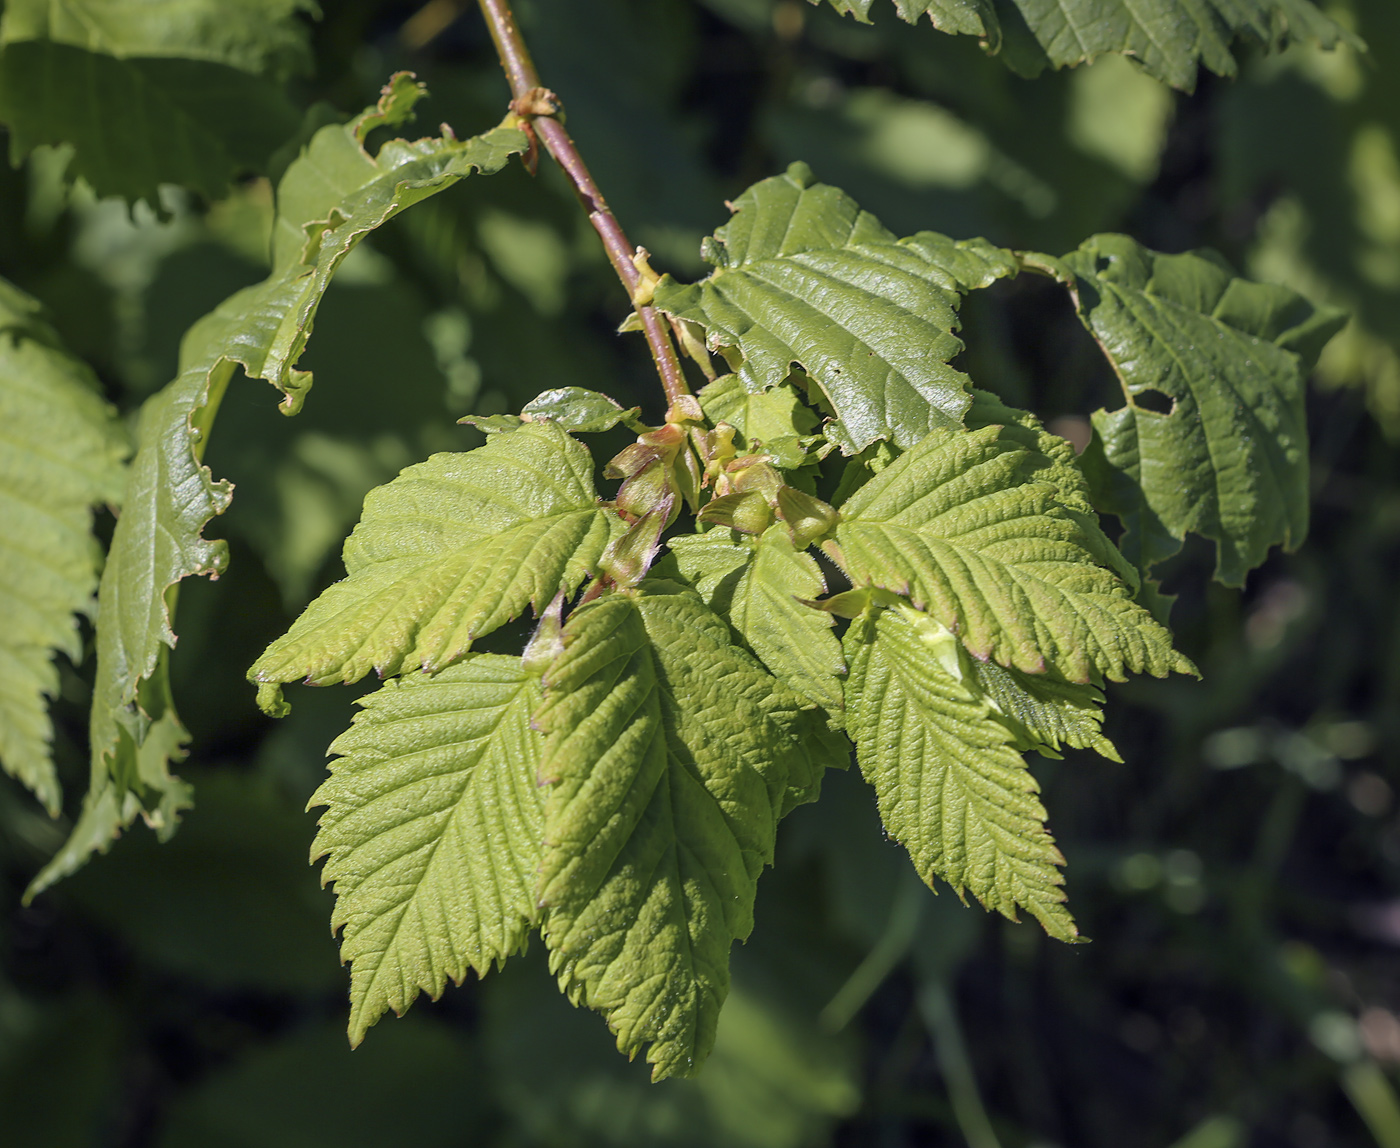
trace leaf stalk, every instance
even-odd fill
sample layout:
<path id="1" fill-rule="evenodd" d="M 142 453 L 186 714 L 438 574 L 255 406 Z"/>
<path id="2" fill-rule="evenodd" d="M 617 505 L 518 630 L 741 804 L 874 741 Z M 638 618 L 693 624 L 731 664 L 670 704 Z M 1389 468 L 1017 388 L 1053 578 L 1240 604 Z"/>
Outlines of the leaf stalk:
<path id="1" fill-rule="evenodd" d="M 635 299 L 642 275 L 633 257 L 641 250 L 632 245 L 608 205 L 568 132 L 558 117 L 558 99 L 541 85 L 539 75 L 507 0 L 479 0 L 479 5 L 488 26 L 513 97 L 512 108 L 535 131 L 571 183 L 593 227 L 602 240 L 607 256 L 630 298 Z M 635 306 L 669 405 L 691 393 L 673 346 L 665 318 L 649 305 Z"/>

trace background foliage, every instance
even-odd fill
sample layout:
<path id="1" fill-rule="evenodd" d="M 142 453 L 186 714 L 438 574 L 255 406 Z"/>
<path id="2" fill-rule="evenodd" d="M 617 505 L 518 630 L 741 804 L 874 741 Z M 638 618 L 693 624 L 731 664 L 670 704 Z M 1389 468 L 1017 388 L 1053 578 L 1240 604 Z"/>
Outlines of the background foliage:
<path id="1" fill-rule="evenodd" d="M 329 899 L 304 863 L 315 829 L 302 807 L 324 777 L 325 746 L 348 726 L 354 690 L 306 691 L 281 725 L 258 713 L 243 671 L 339 570 L 338 547 L 368 490 L 432 451 L 479 444 L 457 416 L 515 409 L 545 387 L 598 378 L 654 416 L 654 379 L 641 342 L 613 334 L 626 307 L 571 192 L 548 163 L 449 188 L 352 250 L 325 296 L 305 359 L 319 391 L 297 420 L 282 419 L 266 383 L 234 379 L 207 460 L 239 493 L 209 533 L 226 538 L 235 577 L 186 584 L 170 681 L 196 750 L 181 769 L 199 801 L 168 845 L 143 829 L 24 909 L 18 895 L 65 836 L 9 778 L 0 779 L 0 1113 L 7 1141 L 22 1145 L 687 1144 L 930 1144 L 1227 1147 L 1400 1144 L 1400 1118 L 1386 1077 L 1400 1061 L 1400 818 L 1400 592 L 1400 12 L 1390 0 L 1349 0 L 1332 8 L 1371 48 L 1245 53 L 1238 81 L 1201 74 L 1193 95 L 1175 94 L 1116 57 L 1028 82 L 983 55 L 971 37 L 942 37 L 875 9 L 873 25 L 789 0 L 536 0 L 519 8 L 538 61 L 615 211 L 660 269 L 695 278 L 722 200 L 800 158 L 903 235 L 925 227 L 1027 249 L 1068 250 L 1090 232 L 1120 230 L 1161 251 L 1211 245 L 1253 275 L 1353 309 L 1358 318 L 1324 355 L 1313 388 L 1313 533 L 1297 554 L 1274 553 L 1240 593 L 1209 584 L 1214 550 L 1194 539 L 1166 570 L 1180 645 L 1205 678 L 1114 686 L 1106 729 L 1126 766 L 1079 751 L 1037 765 L 1086 946 L 1069 947 L 923 890 L 898 849 L 880 841 L 872 803 L 853 776 L 829 775 L 827 799 L 785 822 L 709 1065 L 698 1079 L 650 1086 L 644 1065 L 622 1062 L 597 1019 L 569 1008 L 531 957 L 377 1026 L 353 1055 L 343 1041 L 345 975 L 324 924 Z M 170 0 L 149 23 L 61 21 L 57 5 L 10 0 L 0 21 L 0 113 L 18 167 L 0 169 L 0 273 L 45 304 L 47 321 L 124 415 L 177 374 L 180 337 L 197 317 L 269 275 L 270 187 L 314 129 L 366 105 L 395 68 L 413 68 L 430 86 L 419 127 L 446 121 L 464 138 L 497 123 L 507 95 L 483 27 L 465 4 L 343 0 L 314 19 L 296 0 L 249 3 L 250 33 L 209 35 L 209 53 L 189 63 L 189 29 L 213 26 L 220 4 Z M 1113 384 L 1059 290 L 1025 277 L 971 296 L 960 370 L 1073 437 Z M 70 818 L 85 784 L 86 686 L 60 657 L 56 749 Z M 176 14 L 186 23 L 178 55 L 164 39 Z M 120 151 L 150 162 L 102 165 Z"/>

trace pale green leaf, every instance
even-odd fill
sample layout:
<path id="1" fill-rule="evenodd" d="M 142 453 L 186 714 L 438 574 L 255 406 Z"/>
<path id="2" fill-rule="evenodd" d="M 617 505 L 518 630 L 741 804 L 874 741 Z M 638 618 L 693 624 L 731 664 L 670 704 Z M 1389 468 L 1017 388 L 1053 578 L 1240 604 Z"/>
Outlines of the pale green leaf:
<path id="1" fill-rule="evenodd" d="M 635 419 L 639 412 L 639 408 L 624 409 L 607 395 L 583 388 L 570 386 L 544 391 L 521 408 L 522 416 L 528 416 L 527 420 L 550 419 L 573 433 L 597 433 L 609 430 L 621 423 Z"/>
<path id="2" fill-rule="evenodd" d="M 174 57 L 229 66 L 259 74 L 282 74 L 309 66 L 307 25 L 298 18 L 299 13 L 317 14 L 316 0 L 7 0 L 0 23 L 0 44 L 42 39 L 116 57 Z"/>
<path id="3" fill-rule="evenodd" d="M 11 162 L 17 164 L 38 145 L 73 145 L 66 177 L 83 177 L 100 196 L 115 195 L 159 206 L 158 185 L 180 184 L 213 199 L 223 196 L 236 175 L 266 170 L 272 153 L 295 134 L 301 119 L 284 94 L 270 82 L 221 63 L 171 58 L 125 59 L 46 40 L 26 40 L 0 48 L 0 121 L 9 129 Z"/>
<path id="4" fill-rule="evenodd" d="M 344 547 L 347 578 L 324 591 L 250 669 L 249 678 L 264 684 L 259 700 L 273 713 L 280 707 L 280 684 L 304 679 L 315 684 L 356 681 L 374 669 L 385 677 L 421 667 L 431 672 L 446 666 L 470 649 L 472 642 L 521 614 L 530 605 L 540 614 L 558 592 L 571 593 L 596 567 L 606 545 L 626 524 L 597 500 L 592 481 L 593 460 L 586 447 L 548 420 L 490 438 L 485 446 L 469 452 L 436 454 L 366 496 L 363 516 Z"/>
<path id="5" fill-rule="evenodd" d="M 1099 480 L 1101 508 L 1120 514 L 1128 528 L 1124 549 L 1145 568 L 1175 550 L 1188 531 L 1217 542 L 1217 579 L 1237 586 L 1275 543 L 1291 549 L 1301 543 L 1308 528 L 1308 443 L 1304 399 L 1306 366 L 1345 319 L 1336 309 L 1315 308 L 1289 289 L 1239 280 L 1210 253 L 1159 255 L 1122 236 L 1097 236 L 1051 267 L 1068 283 L 1082 319 L 1112 363 L 1123 386 L 1125 406 L 1092 415 L 1097 439 L 1084 458 Z"/>
<path id="6" fill-rule="evenodd" d="M 717 613 L 726 618 L 772 674 L 791 689 L 838 717 L 842 706 L 841 678 L 845 670 L 840 644 L 833 633 L 831 615 L 803 604 L 799 599 L 815 599 L 826 591 L 826 582 L 817 563 L 806 553 L 794 549 L 784 524 L 776 524 L 757 538 L 721 528 L 701 535 L 676 535 L 666 540 L 682 576 Z"/>
<path id="7" fill-rule="evenodd" d="M 916 622 L 897 610 L 881 609 L 854 622 L 845 639 L 850 670 L 847 686 L 848 723 L 863 774 L 874 787 L 886 831 L 907 848 L 921 877 L 931 885 L 938 876 L 960 894 L 970 892 L 985 906 L 1014 919 L 1018 908 L 1029 910 L 1053 937 L 1073 941 L 1078 931 L 1064 906 L 1062 857 L 1044 826 L 1045 811 L 1037 796 L 1038 786 L 1013 744 L 1011 732 L 991 715 L 986 699 L 958 676 L 957 667 L 926 642 Z"/>
<path id="8" fill-rule="evenodd" d="M 704 252 L 716 269 L 702 282 L 685 286 L 665 276 L 654 292 L 657 309 L 704 326 L 709 344 L 725 353 L 744 388 L 756 394 L 783 382 L 797 363 L 823 393 L 838 418 L 826 432 L 850 454 L 886 437 L 907 448 L 935 428 L 959 425 L 968 404 L 967 377 L 947 364 L 964 346 L 955 335 L 960 294 L 1017 271 L 1011 256 L 983 240 L 953 241 L 930 231 L 900 240 L 837 188 L 815 182 L 805 165 L 793 164 L 785 174 L 752 186 L 733 204 L 734 216 L 707 244 Z"/>
<path id="9" fill-rule="evenodd" d="M 1061 504 L 1056 486 L 1036 476 L 1054 464 L 995 425 L 975 431 L 936 431 L 867 482 L 843 506 L 835 538 L 854 586 L 875 586 L 903 595 L 957 634 L 972 655 L 1031 673 L 1054 672 L 1071 681 L 1086 682 L 1101 674 L 1118 681 L 1131 671 L 1162 676 L 1174 669 L 1189 672 L 1191 664 L 1172 648 L 1169 634 L 1133 601 L 1133 591 L 1113 570 L 1112 547 L 1085 514 Z"/>
<path id="10" fill-rule="evenodd" d="M 731 643 L 728 627 L 692 591 L 659 580 L 631 592 L 608 595 L 575 611 L 564 628 L 564 650 L 545 675 L 545 703 L 536 720 L 548 737 L 541 777 L 549 784 L 540 890 L 552 967 L 570 998 L 604 1014 L 622 1052 L 646 1051 L 655 1078 L 695 1073 L 713 1043 L 716 1021 L 728 988 L 730 945 L 749 934 L 758 873 L 772 857 L 777 822 L 796 790 L 810 801 L 826 761 L 812 753 L 812 741 L 772 716 L 788 704 L 780 686 L 752 657 Z"/>
<path id="11" fill-rule="evenodd" d="M 0 279 L 0 531 L 0 731 L 0 765 L 34 792 L 52 815 L 59 811 L 60 791 L 50 753 L 52 731 L 45 698 L 58 692 L 58 674 L 52 658 L 56 650 L 77 664 L 82 653 L 75 614 L 92 612 L 101 554 L 91 534 L 92 506 L 120 502 L 128 443 L 89 368 L 60 348 L 56 336 L 38 316 L 38 303 Z"/>
<path id="12" fill-rule="evenodd" d="M 791 384 L 781 383 L 769 390 L 756 393 L 750 392 L 738 376 L 730 373 L 705 386 L 697 396 L 706 417 L 712 423 L 724 422 L 735 428 L 734 446 L 740 455 L 748 453 L 768 453 L 779 467 L 794 468 L 805 462 L 804 439 L 817 431 L 819 420 Z"/>
<path id="13" fill-rule="evenodd" d="M 1094 511 L 1089 485 L 1081 469 L 1073 447 L 1068 441 L 1048 431 L 1031 412 L 1009 406 L 994 394 L 974 388 L 971 392 L 973 401 L 965 417 L 965 425 L 969 431 L 995 425 L 1003 427 L 1002 440 L 1015 442 L 1043 456 L 1047 463 L 1035 472 L 1037 480 L 1050 483 L 1055 487 L 1058 500 L 1065 507 L 1091 515 Z"/>
<path id="14" fill-rule="evenodd" d="M 218 574 L 226 562 L 226 544 L 201 537 L 205 524 L 228 507 L 233 492 L 228 482 L 216 482 L 200 460 L 217 408 L 237 366 L 249 376 L 268 379 L 288 394 L 283 409 L 297 410 L 311 378 L 292 369 L 307 340 L 318 304 L 335 269 L 362 236 L 407 206 L 479 170 L 496 171 L 525 143 L 521 132 L 499 128 L 473 140 L 446 138 L 388 142 L 374 158 L 362 149 L 363 136 L 375 126 L 401 123 L 423 91 L 401 74 L 391 82 L 379 104 L 347 125 L 322 128 L 280 183 L 274 267 L 266 281 L 232 296 L 188 331 L 182 343 L 179 376 L 141 408 L 137 449 L 99 591 L 98 660 L 91 724 L 92 775 L 95 794 L 103 777 L 121 778 L 138 774 L 131 752 L 140 750 L 153 722 L 167 731 L 166 742 L 178 743 L 179 724 L 167 700 L 147 703 L 148 689 L 165 650 L 176 642 L 171 623 L 173 589 L 185 576 Z M 161 772 L 152 764 L 143 771 L 154 778 Z"/>
<path id="15" fill-rule="evenodd" d="M 1238 39 L 1273 51 L 1293 42 L 1313 42 L 1329 48 L 1340 42 L 1360 43 L 1309 0 L 893 0 L 898 15 L 912 24 L 925 15 L 940 31 L 977 35 L 997 51 L 1005 34 L 1008 65 L 1031 76 L 1046 66 L 1074 66 L 1109 52 L 1128 54 L 1152 75 L 1188 92 L 1194 88 L 1199 65 L 1221 76 L 1234 76 L 1239 69 L 1231 47 Z M 873 0 L 829 0 L 836 10 L 866 21 Z"/>
<path id="16" fill-rule="evenodd" d="M 571 433 L 599 433 L 612 429 L 621 423 L 640 427 L 636 420 L 641 408 L 624 409 L 607 395 L 580 387 L 572 386 L 552 389 L 541 393 L 522 407 L 520 415 L 500 414 L 488 416 L 469 415 L 458 420 L 488 434 L 509 433 L 531 422 L 548 419 Z"/>
<path id="17" fill-rule="evenodd" d="M 476 654 L 434 676 L 414 674 L 390 681 L 363 701 L 351 727 L 329 749 L 340 756 L 309 805 L 325 807 L 312 857 L 328 856 L 321 880 L 334 883 L 337 898 L 331 928 L 342 929 L 341 958 L 351 964 L 350 1040 L 355 1045 L 386 1009 L 402 1015 L 421 990 L 437 998 L 449 979 L 460 984 L 470 969 L 480 976 L 522 948 L 537 916 L 534 889 L 541 849 L 543 814 L 537 775 L 544 739 L 529 724 L 541 697 L 538 677 L 523 670 L 519 658 Z"/>

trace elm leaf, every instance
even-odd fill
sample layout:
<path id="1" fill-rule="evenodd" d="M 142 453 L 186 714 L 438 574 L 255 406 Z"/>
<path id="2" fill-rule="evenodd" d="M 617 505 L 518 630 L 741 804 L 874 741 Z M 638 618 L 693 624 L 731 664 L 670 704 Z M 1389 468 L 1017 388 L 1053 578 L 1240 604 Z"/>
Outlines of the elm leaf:
<path id="1" fill-rule="evenodd" d="M 328 856 L 321 880 L 334 885 L 337 898 L 331 928 L 342 929 L 341 958 L 351 965 L 350 1039 L 356 1045 L 386 1009 L 402 1015 L 421 989 L 436 999 L 450 980 L 460 983 L 470 969 L 480 976 L 522 948 L 537 917 L 533 886 L 539 862 L 543 809 L 536 778 L 544 740 L 529 724 L 541 697 L 538 677 L 522 668 L 520 658 L 477 653 L 434 676 L 412 674 L 391 681 L 361 701 L 353 726 L 333 743 L 329 752 L 340 755 L 309 805 L 324 806 L 312 857 Z"/>
<path id="2" fill-rule="evenodd" d="M 729 988 L 729 951 L 752 927 L 757 878 L 772 858 L 777 821 L 794 800 L 812 800 L 828 758 L 824 746 L 786 718 L 792 713 L 788 693 L 750 655 L 731 643 L 728 627 L 693 592 L 668 581 L 650 580 L 634 591 L 609 594 L 575 610 L 563 628 L 564 649 L 545 674 L 545 702 L 536 719 L 548 738 L 541 775 L 548 784 L 540 887 L 551 966 L 571 1000 L 603 1013 L 621 1050 L 631 1055 L 644 1047 L 655 1079 L 696 1072 L 713 1044 L 717 1015 Z"/>
<path id="3" fill-rule="evenodd" d="M 862 773 L 875 789 L 885 830 L 907 848 L 919 874 L 931 887 L 935 876 L 947 882 L 960 895 L 969 891 L 985 906 L 1015 920 L 1018 907 L 1028 910 L 1053 937 L 1072 942 L 1078 932 L 1064 904 L 1062 857 L 1044 826 L 1045 811 L 1038 797 L 1038 786 L 1013 744 L 1012 733 L 992 715 L 979 690 L 959 677 L 956 643 L 949 634 L 939 657 L 937 637 L 947 629 L 911 610 L 878 609 L 853 623 L 845 639 L 851 674 L 847 684 L 848 723 Z"/>
<path id="4" fill-rule="evenodd" d="M 967 377 L 947 364 L 964 346 L 956 336 L 960 295 L 1017 272 L 1013 257 L 983 240 L 954 241 L 931 231 L 900 240 L 839 189 L 816 182 L 807 166 L 796 162 L 784 174 L 755 184 L 733 203 L 734 217 L 705 244 L 705 254 L 716 270 L 698 284 L 683 285 L 666 275 L 654 290 L 657 309 L 704 327 L 709 345 L 723 353 L 746 390 L 757 395 L 785 381 L 795 363 L 820 390 L 838 418 L 826 432 L 849 455 L 882 438 L 908 448 L 933 429 L 959 425 L 968 404 Z"/>
<path id="5" fill-rule="evenodd" d="M 435 672 L 468 652 L 473 642 L 533 606 L 538 615 L 559 592 L 571 593 L 596 566 L 609 540 L 622 533 L 623 521 L 598 501 L 592 483 L 593 459 L 585 447 L 547 419 L 489 439 L 485 446 L 465 453 L 443 453 L 410 467 L 366 497 L 363 516 L 344 547 L 347 578 L 331 586 L 308 606 L 286 635 L 273 642 L 248 673 L 260 686 L 259 701 L 270 713 L 284 712 L 280 684 L 303 679 L 318 684 L 356 681 L 374 669 L 385 677 L 421 667 Z"/>

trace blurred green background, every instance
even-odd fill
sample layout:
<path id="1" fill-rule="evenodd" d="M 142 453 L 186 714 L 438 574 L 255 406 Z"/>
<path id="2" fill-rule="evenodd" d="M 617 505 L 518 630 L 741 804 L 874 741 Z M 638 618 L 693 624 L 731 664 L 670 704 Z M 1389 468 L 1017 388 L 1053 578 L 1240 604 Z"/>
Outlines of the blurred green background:
<path id="1" fill-rule="evenodd" d="M 302 812 L 357 691 L 300 691 L 292 717 L 274 724 L 257 713 L 244 669 L 339 568 L 338 550 L 367 490 L 431 451 L 479 444 L 456 417 L 513 409 L 547 387 L 584 384 L 661 414 L 644 344 L 613 333 L 627 305 L 571 192 L 549 164 L 465 183 L 416 208 L 365 242 L 330 288 L 305 360 L 318 382 L 302 416 L 285 420 L 265 383 L 236 383 L 225 400 L 207 462 L 238 485 L 233 508 L 208 531 L 230 539 L 231 573 L 183 587 L 172 679 L 194 750 L 180 773 L 195 783 L 197 806 L 167 846 L 142 829 L 25 909 L 19 893 L 64 835 L 9 778 L 0 778 L 0 1139 L 16 1148 L 707 1145 L 745 1147 L 960 1145 L 976 1148 L 1313 1148 L 1400 1144 L 1400 809 L 1400 38 L 1396 0 L 1345 0 L 1330 5 L 1371 47 L 1245 58 L 1238 82 L 1203 75 L 1194 95 L 1170 92 L 1119 58 L 1026 82 L 967 40 L 901 24 L 885 4 L 870 27 L 791 0 L 519 0 L 519 15 L 542 72 L 620 220 L 661 271 L 697 273 L 699 239 L 726 218 L 722 201 L 800 157 L 901 234 L 924 228 L 1060 253 L 1095 231 L 1122 230 L 1163 251 L 1210 245 L 1249 273 L 1351 308 L 1357 318 L 1326 352 L 1312 389 L 1314 531 L 1298 554 L 1274 554 L 1240 593 L 1209 584 L 1211 548 L 1189 544 L 1166 571 L 1180 643 L 1205 678 L 1111 687 L 1108 727 L 1126 766 L 1080 754 L 1034 763 L 1067 864 L 1070 901 L 1091 944 L 1071 948 L 923 889 L 880 825 L 858 776 L 832 775 L 822 801 L 786 821 L 710 1062 L 697 1080 L 648 1085 L 645 1067 L 617 1056 L 601 1021 L 561 1000 L 538 952 L 379 1025 L 353 1055 L 344 1040 L 346 978 L 327 927 L 331 900 L 306 862 L 315 816 Z M 69 347 L 89 361 L 124 413 L 173 376 L 180 333 L 232 290 L 262 278 L 272 202 L 267 178 L 248 178 L 217 203 L 169 187 L 158 212 L 68 186 L 64 149 L 39 149 L 21 168 L 0 167 L 0 273 L 43 301 Z M 474 4 L 339 0 L 307 24 L 315 67 L 286 86 L 311 123 L 359 110 L 395 68 L 414 69 L 433 91 L 418 121 L 472 134 L 498 121 L 508 95 Z M 1072 438 L 1113 387 L 1085 333 L 1050 284 L 1016 280 L 969 300 L 963 365 L 980 385 L 1036 410 Z M 56 745 L 71 814 L 84 788 L 87 677 L 64 662 Z"/>

